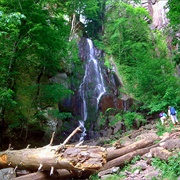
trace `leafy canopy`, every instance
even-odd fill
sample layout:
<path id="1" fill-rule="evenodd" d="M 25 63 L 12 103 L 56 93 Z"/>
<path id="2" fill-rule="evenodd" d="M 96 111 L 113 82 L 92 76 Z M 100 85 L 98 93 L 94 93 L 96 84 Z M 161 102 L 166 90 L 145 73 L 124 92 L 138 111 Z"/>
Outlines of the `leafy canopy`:
<path id="1" fill-rule="evenodd" d="M 133 7 L 132 5 L 119 1 L 115 1 L 108 5 L 109 7 L 106 18 L 104 41 L 106 45 L 105 51 L 114 57 L 115 62 L 119 69 L 119 71 L 123 78 L 124 86 L 123 92 L 130 94 L 137 100 L 143 102 L 142 108 L 151 110 L 149 112 L 155 112 L 167 107 L 169 103 L 175 105 L 179 104 L 179 93 L 178 95 L 179 88 L 178 79 L 174 75 L 175 72 L 173 63 L 170 62 L 168 58 L 168 51 L 166 46 L 166 42 L 165 38 L 161 32 L 157 31 L 152 32 L 148 26 L 148 22 L 150 18 L 147 12 L 144 8 L 140 7 Z"/>

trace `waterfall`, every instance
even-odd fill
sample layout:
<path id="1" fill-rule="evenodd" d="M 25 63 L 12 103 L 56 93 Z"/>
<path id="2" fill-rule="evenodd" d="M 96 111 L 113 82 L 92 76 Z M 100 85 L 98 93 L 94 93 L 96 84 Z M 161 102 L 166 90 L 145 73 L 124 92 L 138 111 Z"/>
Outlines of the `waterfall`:
<path id="1" fill-rule="evenodd" d="M 96 112 L 98 109 L 98 105 L 101 97 L 106 91 L 105 84 L 104 86 L 104 81 L 101 68 L 100 63 L 95 57 L 95 53 L 93 43 L 90 39 L 87 39 L 88 47 L 89 47 L 88 51 L 89 55 L 86 61 L 85 66 L 85 74 L 83 78 L 83 80 L 79 88 L 79 93 L 82 100 L 81 111 L 81 116 L 82 120 L 79 120 L 79 125 L 83 128 L 83 132 L 81 135 L 80 141 L 84 140 L 84 138 L 86 135 L 85 121 L 87 120 L 88 114 L 88 106 L 95 105 L 96 107 Z M 91 100 L 91 101 L 89 100 L 90 98 Z M 92 104 L 87 104 L 90 103 Z"/>

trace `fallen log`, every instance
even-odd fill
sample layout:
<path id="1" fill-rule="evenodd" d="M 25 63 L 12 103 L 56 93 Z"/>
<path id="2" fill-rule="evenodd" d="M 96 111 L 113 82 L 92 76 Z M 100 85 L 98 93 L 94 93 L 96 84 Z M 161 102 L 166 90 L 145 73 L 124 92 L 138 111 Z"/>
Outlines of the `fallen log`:
<path id="1" fill-rule="evenodd" d="M 52 175 L 50 176 L 49 172 L 45 171 L 41 171 L 40 173 L 40 171 L 32 173 L 30 173 L 26 175 L 20 176 L 13 179 L 14 180 L 40 180 L 44 179 L 42 180 L 59 179 L 69 179 L 75 177 L 75 176 L 76 175 L 71 172 L 65 169 L 59 169 L 58 168 L 57 173 L 54 174 L 56 175 Z"/>
<path id="2" fill-rule="evenodd" d="M 149 152 L 152 147 L 156 147 L 159 145 L 157 144 L 154 145 L 146 148 L 140 149 L 138 149 L 132 152 L 130 152 L 112 160 L 107 162 L 99 171 L 103 171 L 110 168 L 118 166 L 121 166 L 125 164 L 130 162 L 134 157 L 139 155 L 140 156 L 141 156 Z"/>
<path id="3" fill-rule="evenodd" d="M 152 145 L 156 140 L 160 140 L 159 139 L 158 135 L 157 137 L 147 138 L 143 138 L 145 139 L 140 140 L 129 145 L 116 150 L 108 149 L 107 150 L 107 161 L 109 161 L 123 155 L 136 150 L 138 149 L 142 149 L 142 148 Z"/>
<path id="4" fill-rule="evenodd" d="M 106 149 L 101 147 L 91 146 L 77 146 L 69 145 L 61 146 L 57 145 L 59 146 L 48 146 L 40 148 L 34 149 L 9 150 L 4 151 L 0 153 L 0 168 L 4 168 L 12 166 L 13 167 L 17 167 L 18 169 L 37 170 L 50 170 L 57 169 L 80 170 L 96 170 L 102 167 L 105 162 L 106 164 Z"/>
<path id="5" fill-rule="evenodd" d="M 120 149 L 114 150 L 110 148 L 105 148 L 97 146 L 89 146 L 81 145 L 81 141 L 78 145 L 66 145 L 70 139 L 74 134 L 80 130 L 80 128 L 76 128 L 71 134 L 64 142 L 63 144 L 52 146 L 54 134 L 53 135 L 49 145 L 45 146 L 41 148 L 27 148 L 19 150 L 13 150 L 9 147 L 7 151 L 0 152 L 0 168 L 13 167 L 16 169 L 24 169 L 29 170 L 32 172 L 40 171 L 39 172 L 22 176 L 23 178 L 30 179 L 45 179 L 46 173 L 44 172 L 49 172 L 50 177 L 52 177 L 47 179 L 53 179 L 53 175 L 58 171 L 58 177 L 62 179 L 70 178 L 75 177 L 87 177 L 95 172 L 97 172 L 111 168 L 111 167 L 120 166 L 131 160 L 138 155 L 142 155 L 150 151 L 151 148 L 158 146 L 162 142 L 168 139 L 168 137 L 156 144 L 153 144 L 159 140 L 158 135 L 157 137 L 145 138 Z"/>
<path id="6" fill-rule="evenodd" d="M 0 153 L 0 168 L 10 167 L 8 166 L 16 167 L 19 169 L 42 170 L 64 169 L 76 171 L 82 170 L 86 170 L 95 171 L 101 168 L 106 162 L 106 160 L 109 161 L 123 155 L 136 150 L 136 149 L 140 149 L 146 146 L 154 143 L 154 141 L 158 139 L 152 138 L 154 139 L 144 139 L 136 142 L 126 147 L 116 150 L 109 150 L 101 147 L 91 146 L 78 146 L 70 145 L 46 146 L 41 148 L 33 149 L 12 150 L 8 150 Z"/>
<path id="7" fill-rule="evenodd" d="M 105 148 L 96 146 L 90 146 L 70 145 L 65 145 L 69 140 L 76 132 L 80 130 L 78 127 L 64 142 L 65 143 L 55 146 L 51 146 L 52 142 L 52 138 L 50 144 L 41 148 L 27 148 L 19 150 L 13 150 L 9 149 L 0 153 L 0 168 L 13 167 L 16 169 L 24 169 L 34 171 L 42 171 L 47 170 L 50 172 L 50 176 L 54 174 L 54 170 L 59 169 L 65 169 L 69 171 L 73 172 L 74 176 L 79 176 L 84 170 L 87 173 L 91 174 L 95 171 L 101 168 L 106 162 L 107 152 Z"/>
<path id="8" fill-rule="evenodd" d="M 15 178 L 13 179 L 16 180 L 25 180 L 23 179 L 28 180 L 42 180 L 40 179 L 46 180 L 47 178 L 46 173 L 42 172 L 34 172 L 36 173 L 31 173 L 26 175 Z"/>
<path id="9" fill-rule="evenodd" d="M 147 139 L 147 138 L 141 140 L 134 143 L 128 146 L 121 150 L 122 149 L 107 151 L 108 153 L 107 159 L 109 158 L 110 160 L 99 170 L 98 170 L 99 172 L 102 171 L 109 169 L 113 167 L 121 166 L 125 164 L 130 162 L 135 156 L 141 156 L 149 152 L 150 152 L 151 149 L 157 147 L 162 143 L 169 139 L 173 134 L 171 135 L 166 137 L 162 139 L 158 143 L 154 143 L 161 138 L 157 137 L 152 137 Z M 146 144 L 147 145 L 154 144 L 152 145 L 147 147 L 143 146 Z M 147 143 L 143 143 L 142 146 L 140 145 L 142 142 L 142 140 Z M 111 160 L 112 157 L 116 157 L 115 158 Z"/>

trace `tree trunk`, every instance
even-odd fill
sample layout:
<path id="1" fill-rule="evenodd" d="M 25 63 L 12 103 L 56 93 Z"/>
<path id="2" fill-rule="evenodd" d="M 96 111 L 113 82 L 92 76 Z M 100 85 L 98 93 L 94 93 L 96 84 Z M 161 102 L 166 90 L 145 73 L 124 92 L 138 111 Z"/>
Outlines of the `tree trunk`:
<path id="1" fill-rule="evenodd" d="M 109 161 L 123 155 L 136 150 L 139 149 L 152 145 L 154 142 L 155 141 L 160 139 L 157 137 L 150 137 L 152 138 L 148 138 L 140 140 L 131 144 L 126 147 L 121 148 L 116 150 L 109 149 L 109 150 L 107 149 L 108 156 L 107 157 L 107 161 Z"/>
<path id="2" fill-rule="evenodd" d="M 28 148 L 20 150 L 10 150 L 10 147 L 7 151 L 0 152 L 0 168 L 5 168 L 10 166 L 20 169 L 25 169 L 33 171 L 41 170 L 45 171 L 46 170 L 50 172 L 50 176 L 54 174 L 54 169 L 65 169 L 74 173 L 69 174 L 75 174 L 78 178 L 79 172 L 86 171 L 87 174 L 91 174 L 99 169 L 103 167 L 106 162 L 107 153 L 106 149 L 101 147 L 95 146 L 80 146 L 80 144 L 76 145 L 65 145 L 76 132 L 80 131 L 80 127 L 76 128 L 64 142 L 63 144 L 55 146 L 51 146 L 54 136 L 53 132 L 52 138 L 49 145 L 44 147 L 35 149 L 36 148 L 30 149 Z"/>
<path id="3" fill-rule="evenodd" d="M 95 172 L 105 170 L 115 166 L 120 166 L 132 160 L 134 156 L 140 155 L 140 156 L 150 151 L 151 148 L 158 146 L 161 142 L 165 141 L 168 137 L 162 140 L 158 143 L 154 144 L 160 138 L 157 136 L 149 138 L 145 138 L 129 145 L 120 149 L 112 150 L 112 148 L 107 148 L 96 146 L 81 146 L 80 143 L 76 145 L 66 145 L 70 138 L 81 128 L 77 128 L 61 145 L 53 146 L 52 145 L 54 134 L 53 134 L 49 145 L 40 148 L 34 149 L 36 148 L 30 149 L 28 148 L 20 150 L 10 150 L 10 147 L 7 151 L 0 152 L 0 168 L 5 168 L 10 166 L 20 169 L 25 169 L 33 171 L 43 171 L 43 173 L 37 173 L 26 175 L 27 179 L 40 179 L 45 176 L 45 172 L 49 172 L 51 178 L 52 180 L 54 173 L 54 169 L 58 176 L 58 177 L 63 179 L 75 177 L 88 177 Z"/>
<path id="4" fill-rule="evenodd" d="M 69 179 L 74 177 L 78 177 L 77 176 L 76 172 L 69 171 L 65 169 L 58 169 L 56 173 L 54 174 L 56 175 L 50 175 L 48 171 L 44 171 L 40 172 L 40 171 L 33 173 L 32 173 L 25 175 L 14 178 L 13 180 L 43 180 L 58 179 Z"/>
<path id="5" fill-rule="evenodd" d="M 46 146 L 41 148 L 33 149 L 12 150 L 8 150 L 1 152 L 0 153 L 0 168 L 4 168 L 9 166 L 18 167 L 18 169 L 38 170 L 50 170 L 54 168 L 57 169 L 80 170 L 91 170 L 93 171 L 98 169 L 102 167 L 106 162 L 106 150 L 105 148 L 97 147 L 79 146 L 79 147 L 68 145 L 60 145 L 58 146 Z"/>
<path id="6" fill-rule="evenodd" d="M 146 148 L 140 149 L 138 149 L 132 152 L 130 152 L 114 159 L 110 161 L 107 162 L 100 170 L 100 171 L 108 169 L 113 167 L 120 166 L 124 165 L 125 164 L 130 162 L 134 157 L 139 155 L 140 156 L 141 156 L 149 152 L 152 147 L 156 147 L 159 145 L 157 144 L 154 145 Z"/>
<path id="7" fill-rule="evenodd" d="M 43 172 L 36 172 L 34 173 L 33 173 L 26 175 L 15 178 L 13 179 L 16 180 L 43 180 L 41 179 L 46 180 L 47 178 L 47 177 L 45 173 Z"/>

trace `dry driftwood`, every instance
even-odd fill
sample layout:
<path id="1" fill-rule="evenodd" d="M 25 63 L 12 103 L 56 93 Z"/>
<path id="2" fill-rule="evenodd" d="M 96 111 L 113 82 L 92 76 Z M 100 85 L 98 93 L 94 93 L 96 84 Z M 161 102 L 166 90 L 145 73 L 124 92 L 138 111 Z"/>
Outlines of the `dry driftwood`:
<path id="1" fill-rule="evenodd" d="M 158 137 L 145 138 L 134 143 L 128 146 L 121 149 L 108 151 L 107 162 L 99 171 L 103 171 L 110 168 L 123 165 L 130 162 L 135 156 L 141 156 L 149 152 L 150 152 L 151 149 L 157 147 L 162 143 L 169 139 L 173 135 L 171 135 L 164 138 L 160 141 L 158 143 L 154 143 L 158 140 L 160 140 L 160 138 Z M 114 159 L 111 158 L 114 157 Z M 152 146 L 149 146 L 150 145 Z"/>
<path id="2" fill-rule="evenodd" d="M 69 137 L 65 140 L 63 144 L 55 146 L 52 146 L 53 139 L 54 133 L 53 135 L 50 144 L 44 147 L 35 149 L 36 148 L 30 149 L 28 148 L 20 150 L 10 150 L 10 147 L 7 151 L 0 152 L 0 168 L 10 167 L 14 167 L 20 169 L 25 169 L 38 172 L 22 176 L 22 178 L 29 179 L 46 179 L 48 171 L 52 179 L 54 175 L 54 170 L 59 175 L 55 176 L 64 179 L 74 177 L 87 177 L 91 174 L 117 166 L 120 166 L 131 160 L 138 155 L 142 155 L 150 151 L 150 149 L 159 145 L 163 140 L 158 143 L 154 144 L 155 141 L 160 139 L 157 137 L 145 138 L 120 149 L 114 150 L 110 148 L 105 148 L 97 146 L 83 146 L 79 144 L 77 145 L 66 145 L 71 137 L 80 130 L 80 128 L 76 128 Z M 21 176 L 16 178 L 17 180 L 21 180 Z"/>
<path id="3" fill-rule="evenodd" d="M 160 138 L 154 137 L 150 138 L 146 138 L 133 143 L 125 147 L 115 150 L 110 150 L 112 149 L 108 150 L 107 148 L 107 161 L 109 161 L 123 155 L 136 150 L 139 149 L 152 145 L 154 142 L 155 141 L 159 139 Z"/>
<path id="4" fill-rule="evenodd" d="M 42 179 L 45 180 L 47 177 L 46 173 L 42 172 L 37 172 L 33 173 L 22 176 L 15 178 L 13 179 L 16 180 L 38 180 Z"/>
<path id="5" fill-rule="evenodd" d="M 146 147 L 148 148 L 138 149 L 123 155 L 112 160 L 107 162 L 100 170 L 100 171 L 108 169 L 114 167 L 124 165 L 125 163 L 129 163 L 134 157 L 140 155 L 140 156 L 144 155 L 144 154 L 149 152 L 152 147 Z M 154 147 L 158 146 L 157 145 L 157 144 L 153 146 Z"/>
<path id="6" fill-rule="evenodd" d="M 10 150 L 10 147 L 7 151 L 0 152 L 0 168 L 13 167 L 20 169 L 24 169 L 38 171 L 36 170 L 42 171 L 46 170 L 50 171 L 50 175 L 54 175 L 54 170 L 59 169 L 65 169 L 74 173 L 69 173 L 79 177 L 80 172 L 85 171 L 91 173 L 101 168 L 106 162 L 106 158 L 107 154 L 106 149 L 101 147 L 95 146 L 89 146 L 69 145 L 65 145 L 69 140 L 76 132 L 80 130 L 78 127 L 64 142 L 63 144 L 55 146 L 51 146 L 52 142 L 52 139 L 49 145 L 41 148 L 33 149 L 28 148 L 19 150 Z"/>
<path id="7" fill-rule="evenodd" d="M 52 175 L 50 176 L 49 172 L 45 171 L 47 172 L 42 171 L 40 172 L 41 171 L 36 172 L 21 176 L 14 178 L 14 180 L 40 180 L 44 179 L 42 180 L 58 179 L 67 179 L 75 177 L 77 177 L 77 174 L 76 174 L 65 169 L 58 169 L 56 174 L 55 172 L 55 175 Z"/>

